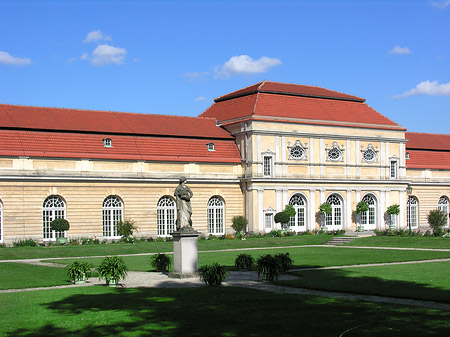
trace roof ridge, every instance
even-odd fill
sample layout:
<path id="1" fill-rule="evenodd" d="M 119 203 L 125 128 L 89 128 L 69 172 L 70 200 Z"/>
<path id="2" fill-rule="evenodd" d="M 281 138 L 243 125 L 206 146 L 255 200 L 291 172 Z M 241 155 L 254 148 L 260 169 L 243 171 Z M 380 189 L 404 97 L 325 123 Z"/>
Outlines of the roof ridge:
<path id="1" fill-rule="evenodd" d="M 431 135 L 446 136 L 450 136 L 450 134 L 435 133 L 425 132 L 421 132 L 407 131 L 407 133 L 420 134 L 427 135 Z"/>

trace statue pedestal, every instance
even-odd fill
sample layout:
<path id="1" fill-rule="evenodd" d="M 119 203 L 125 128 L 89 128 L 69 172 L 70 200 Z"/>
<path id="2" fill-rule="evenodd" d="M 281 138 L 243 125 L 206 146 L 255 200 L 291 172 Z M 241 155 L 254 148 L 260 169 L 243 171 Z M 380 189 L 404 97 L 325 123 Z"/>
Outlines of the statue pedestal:
<path id="1" fill-rule="evenodd" d="M 189 278 L 198 276 L 198 237 L 200 233 L 196 231 L 191 227 L 184 227 L 179 230 L 172 233 L 173 239 L 174 265 L 174 272 L 169 274 L 169 277 L 176 278 Z"/>

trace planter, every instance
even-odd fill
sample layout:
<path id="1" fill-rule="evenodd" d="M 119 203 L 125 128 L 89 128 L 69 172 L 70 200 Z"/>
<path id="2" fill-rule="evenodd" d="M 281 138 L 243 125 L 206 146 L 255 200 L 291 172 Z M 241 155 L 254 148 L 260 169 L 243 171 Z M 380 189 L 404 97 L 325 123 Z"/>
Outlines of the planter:
<path id="1" fill-rule="evenodd" d="M 118 285 L 118 280 L 116 279 L 111 279 L 106 281 L 106 285 L 110 287 L 117 287 Z"/>
<path id="2" fill-rule="evenodd" d="M 62 245 L 67 243 L 67 238 L 63 237 L 59 237 L 61 238 L 57 238 L 56 241 L 57 244 L 61 244 Z"/>
<path id="3" fill-rule="evenodd" d="M 392 231 L 396 230 L 396 226 L 394 225 L 389 225 L 389 230 Z"/>
<path id="4" fill-rule="evenodd" d="M 358 232 L 364 232 L 364 226 L 358 226 L 357 229 Z"/>
<path id="5" fill-rule="evenodd" d="M 85 284 L 86 282 L 86 274 L 83 273 L 83 275 L 75 280 L 74 284 Z"/>

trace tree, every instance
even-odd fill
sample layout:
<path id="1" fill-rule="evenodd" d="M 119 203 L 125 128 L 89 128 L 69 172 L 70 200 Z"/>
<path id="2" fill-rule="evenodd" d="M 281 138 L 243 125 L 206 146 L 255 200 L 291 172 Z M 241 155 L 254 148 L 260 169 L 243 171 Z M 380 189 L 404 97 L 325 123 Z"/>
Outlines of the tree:
<path id="1" fill-rule="evenodd" d="M 439 237 L 442 233 L 442 226 L 445 226 L 447 222 L 447 214 L 440 210 L 436 209 L 435 210 L 431 210 L 428 215 L 428 221 L 429 225 L 433 228 L 434 235 Z"/>
<path id="2" fill-rule="evenodd" d="M 232 228 L 235 230 L 236 234 L 239 234 L 246 231 L 246 227 L 248 223 L 247 219 L 243 216 L 234 216 L 232 220 Z"/>
<path id="3" fill-rule="evenodd" d="M 126 219 L 128 220 L 118 222 L 117 225 L 117 231 L 118 235 L 119 235 L 126 238 L 132 236 L 134 231 L 135 231 L 138 229 L 133 220 L 129 219 Z"/>
<path id="4" fill-rule="evenodd" d="M 281 223 L 283 227 L 290 221 L 291 217 L 295 216 L 296 212 L 293 206 L 294 205 L 289 204 L 287 205 L 286 205 L 284 210 L 280 212 L 276 213 L 274 219 L 276 223 Z"/>

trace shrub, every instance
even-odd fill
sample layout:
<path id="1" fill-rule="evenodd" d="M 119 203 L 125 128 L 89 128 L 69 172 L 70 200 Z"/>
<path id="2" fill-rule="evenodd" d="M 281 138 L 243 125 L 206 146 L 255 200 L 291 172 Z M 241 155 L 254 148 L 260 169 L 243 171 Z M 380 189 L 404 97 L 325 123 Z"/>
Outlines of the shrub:
<path id="1" fill-rule="evenodd" d="M 38 246 L 38 242 L 32 239 L 24 239 L 26 240 L 22 240 L 14 241 L 13 243 L 13 247 L 34 247 Z"/>
<path id="2" fill-rule="evenodd" d="M 442 211 L 435 209 L 436 210 L 431 210 L 428 215 L 428 222 L 430 226 L 433 230 L 435 236 L 440 236 L 442 233 L 442 226 L 445 226 L 447 223 L 447 217 L 448 215 Z"/>
<path id="3" fill-rule="evenodd" d="M 133 235 L 134 231 L 138 231 L 136 230 L 138 229 L 134 221 L 130 219 L 126 219 L 128 220 L 121 221 L 117 223 L 117 234 L 123 237 L 129 237 Z"/>
<path id="4" fill-rule="evenodd" d="M 127 236 L 123 237 L 119 240 L 120 242 L 134 244 L 136 242 L 136 238 L 132 236 Z"/>
<path id="5" fill-rule="evenodd" d="M 115 256 L 110 257 L 106 257 L 97 268 L 99 275 L 99 280 L 105 279 L 108 286 L 111 283 L 118 283 L 121 279 L 125 279 L 127 275 L 128 270 L 122 258 Z"/>
<path id="6" fill-rule="evenodd" d="M 276 213 L 274 217 L 274 221 L 277 223 L 285 224 L 289 222 L 290 220 L 290 216 L 285 211 L 281 211 L 281 212 Z"/>
<path id="7" fill-rule="evenodd" d="M 153 267 L 154 268 L 159 271 L 168 271 L 169 267 L 170 267 L 171 263 L 170 257 L 163 253 L 158 253 L 157 255 L 153 255 L 150 260 Z"/>
<path id="8" fill-rule="evenodd" d="M 359 201 L 356 206 L 356 210 L 355 213 L 358 214 L 365 212 L 369 210 L 369 205 L 364 201 Z"/>
<path id="9" fill-rule="evenodd" d="M 394 205 L 389 206 L 387 209 L 386 213 L 390 215 L 398 215 L 400 212 L 400 206 L 398 204 L 394 204 Z"/>
<path id="10" fill-rule="evenodd" d="M 51 231 L 52 230 L 56 232 L 63 232 L 69 230 L 70 226 L 69 222 L 65 219 L 61 218 L 55 218 L 50 224 Z"/>
<path id="11" fill-rule="evenodd" d="M 217 263 L 213 263 L 212 265 L 205 265 L 199 268 L 200 279 L 210 286 L 217 286 L 221 285 L 223 281 L 227 280 L 228 273 L 225 267 Z"/>
<path id="12" fill-rule="evenodd" d="M 235 260 L 235 267 L 241 269 L 247 269 L 247 270 L 252 268 L 254 264 L 255 260 L 250 254 L 246 254 L 244 253 L 238 255 Z"/>
<path id="13" fill-rule="evenodd" d="M 275 259 L 277 259 L 280 263 L 282 272 L 286 272 L 292 267 L 293 261 L 290 257 L 288 252 L 286 253 L 280 253 L 275 255 Z"/>
<path id="14" fill-rule="evenodd" d="M 82 262 L 74 261 L 73 263 L 65 267 L 65 269 L 70 281 L 74 282 L 73 283 L 85 280 L 91 276 L 91 274 L 93 266 L 92 264 L 86 262 Z"/>
<path id="15" fill-rule="evenodd" d="M 232 227 L 236 234 L 240 233 L 245 232 L 246 228 L 246 227 L 248 223 L 247 219 L 243 216 L 234 216 L 232 219 Z"/>
<path id="16" fill-rule="evenodd" d="M 330 215 L 332 212 L 332 207 L 330 203 L 326 202 L 325 202 L 320 205 L 319 210 L 321 214 L 325 214 Z"/>
<path id="17" fill-rule="evenodd" d="M 283 235 L 281 230 L 273 230 L 265 235 L 268 237 L 282 237 Z"/>
<path id="18" fill-rule="evenodd" d="M 271 282 L 275 280 L 279 277 L 282 267 L 280 261 L 271 255 L 267 254 L 259 257 L 256 262 L 256 266 L 258 274 L 258 277 L 262 277 L 263 280 Z"/>

